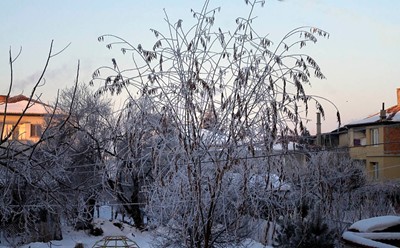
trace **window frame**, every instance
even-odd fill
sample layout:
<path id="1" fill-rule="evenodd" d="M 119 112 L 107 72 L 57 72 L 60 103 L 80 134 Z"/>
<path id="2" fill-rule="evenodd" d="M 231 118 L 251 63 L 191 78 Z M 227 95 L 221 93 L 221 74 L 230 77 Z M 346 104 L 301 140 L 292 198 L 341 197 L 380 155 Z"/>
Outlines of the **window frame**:
<path id="1" fill-rule="evenodd" d="M 379 128 L 371 128 L 370 131 L 370 144 L 373 146 L 378 146 L 379 144 Z"/>
<path id="2" fill-rule="evenodd" d="M 371 167 L 372 169 L 373 175 L 373 179 L 375 180 L 379 180 L 380 176 L 380 169 L 379 162 L 370 162 Z"/>
<path id="3" fill-rule="evenodd" d="M 41 137 L 43 131 L 42 129 L 42 125 L 40 124 L 31 124 L 30 131 L 30 137 L 36 138 Z"/>

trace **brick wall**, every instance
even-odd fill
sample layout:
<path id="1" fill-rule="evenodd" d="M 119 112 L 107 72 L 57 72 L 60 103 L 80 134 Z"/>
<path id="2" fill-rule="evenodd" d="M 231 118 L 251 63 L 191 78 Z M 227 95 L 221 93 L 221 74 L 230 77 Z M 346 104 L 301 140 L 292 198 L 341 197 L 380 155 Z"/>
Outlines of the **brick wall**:
<path id="1" fill-rule="evenodd" d="M 391 125 L 393 126 L 388 126 L 384 127 L 384 150 L 385 154 L 400 154 L 400 125 Z"/>

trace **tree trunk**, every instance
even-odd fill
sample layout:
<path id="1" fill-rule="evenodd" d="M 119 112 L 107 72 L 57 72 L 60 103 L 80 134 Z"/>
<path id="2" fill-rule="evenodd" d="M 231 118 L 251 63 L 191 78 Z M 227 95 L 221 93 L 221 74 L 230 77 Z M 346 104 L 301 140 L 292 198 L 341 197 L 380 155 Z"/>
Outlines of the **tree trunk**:
<path id="1" fill-rule="evenodd" d="M 133 203 L 134 204 L 130 206 L 131 214 L 134 221 L 136 227 L 140 229 L 143 228 L 143 218 L 140 210 L 139 201 L 139 183 L 137 177 L 133 178 L 133 191 L 131 197 L 131 203 Z"/>
<path id="2" fill-rule="evenodd" d="M 60 223 L 60 218 L 58 214 L 56 213 L 50 213 L 45 209 L 41 209 L 38 214 L 39 215 L 39 219 L 38 223 L 34 227 L 37 231 L 36 235 L 32 235 L 32 242 L 48 242 L 52 240 L 62 240 L 62 235 Z"/>

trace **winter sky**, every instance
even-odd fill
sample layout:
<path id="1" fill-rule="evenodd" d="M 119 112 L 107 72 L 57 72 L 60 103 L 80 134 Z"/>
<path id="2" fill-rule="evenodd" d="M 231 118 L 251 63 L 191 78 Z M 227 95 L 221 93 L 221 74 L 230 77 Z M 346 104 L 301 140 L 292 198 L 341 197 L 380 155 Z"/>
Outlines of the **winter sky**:
<path id="1" fill-rule="evenodd" d="M 31 1 L 25 0 L 1 0 L 0 5 L 0 86 L 0 94 L 5 94 L 10 80 L 10 70 L 8 64 L 8 54 L 11 47 L 14 56 L 22 46 L 22 53 L 14 65 L 14 83 L 13 94 L 28 94 L 44 64 L 51 40 L 54 40 L 54 51 L 59 50 L 71 43 L 67 50 L 52 59 L 46 77 L 46 84 L 39 89 L 43 99 L 50 101 L 54 99 L 58 88 L 72 87 L 78 59 L 81 64 L 80 81 L 88 82 L 94 69 L 105 64 L 111 65 L 111 58 L 121 56 L 119 49 L 107 50 L 104 43 L 99 43 L 96 38 L 103 34 L 113 34 L 118 35 L 135 44 L 151 47 L 156 42 L 148 28 L 166 30 L 164 8 L 171 20 L 183 19 L 183 26 L 193 23 L 189 9 L 200 10 L 203 0 L 157 0 L 137 1 L 133 0 L 109 1 L 70 0 L 66 1 L 40 0 Z M 316 45 L 307 45 L 305 52 L 309 53 L 318 62 L 327 78 L 326 80 L 313 79 L 311 87 L 306 88 L 309 94 L 319 95 L 329 99 L 340 109 L 343 124 L 362 118 L 379 111 L 383 101 L 387 107 L 396 104 L 396 88 L 400 86 L 399 60 L 400 56 L 400 1 L 392 0 L 338 0 L 334 1 L 312 0 L 267 0 L 265 6 L 254 13 L 258 17 L 254 23 L 259 34 L 268 34 L 272 41 L 278 42 L 285 33 L 298 26 L 311 25 L 330 32 L 330 39 L 320 39 Z M 211 7 L 222 6 L 215 25 L 225 30 L 235 28 L 235 17 L 247 15 L 248 9 L 243 0 L 211 0 Z M 336 109 L 327 102 L 323 102 L 327 114 L 322 130 L 327 133 L 337 127 L 335 120 Z M 314 133 L 316 111 L 312 110 L 309 116 L 310 120 L 309 129 Z"/>

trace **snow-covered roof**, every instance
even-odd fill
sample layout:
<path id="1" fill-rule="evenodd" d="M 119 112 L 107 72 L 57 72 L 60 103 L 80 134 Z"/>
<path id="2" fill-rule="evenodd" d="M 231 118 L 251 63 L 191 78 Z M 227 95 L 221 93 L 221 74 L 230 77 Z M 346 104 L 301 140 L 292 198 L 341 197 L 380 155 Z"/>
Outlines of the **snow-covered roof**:
<path id="1" fill-rule="evenodd" d="M 21 114 L 28 104 L 29 104 L 28 108 L 25 113 L 26 114 L 48 114 L 49 112 L 49 107 L 43 104 L 34 102 L 28 103 L 29 102 L 24 100 L 16 103 L 8 103 L 7 106 L 6 113 L 11 114 Z M 4 113 L 6 105 L 2 102 L 0 105 L 0 113 Z"/>
<path id="2" fill-rule="evenodd" d="M 28 106 L 27 110 L 26 110 L 25 114 L 32 114 L 41 115 L 48 114 L 50 110 L 51 111 L 49 106 L 43 103 L 36 100 L 31 100 L 29 103 L 29 98 L 25 96 L 19 95 L 18 96 L 10 97 L 7 101 L 7 109 L 5 99 L 4 97 L 0 97 L 0 113 L 15 114 L 21 114 L 26 107 Z"/>
<path id="3" fill-rule="evenodd" d="M 372 247 L 392 248 L 397 246 L 394 246 L 380 242 L 378 241 L 385 240 L 400 240 L 400 232 L 381 232 L 390 227 L 400 225 L 400 216 L 382 216 L 365 219 L 358 221 L 354 223 L 342 234 L 342 238 L 353 243 L 365 246 Z"/>
<path id="4" fill-rule="evenodd" d="M 389 108 L 385 109 L 386 117 L 385 121 L 387 121 L 400 122 L 400 88 L 398 89 L 397 90 L 397 105 L 395 105 Z M 350 126 L 355 125 L 360 125 L 374 123 L 381 121 L 380 114 L 381 113 L 375 113 L 365 118 L 351 122 L 346 126 Z"/>
<path id="5" fill-rule="evenodd" d="M 366 118 L 354 121 L 347 124 L 347 126 L 358 125 L 374 123 L 377 123 L 382 120 L 381 119 L 379 115 L 380 114 L 375 114 Z M 394 112 L 392 113 L 387 115 L 385 120 L 395 122 L 400 122 L 400 116 L 399 112 Z"/>
<path id="6" fill-rule="evenodd" d="M 269 174 L 263 174 L 265 175 L 256 174 L 250 175 L 247 181 L 249 188 L 256 190 L 272 190 L 285 191 L 289 191 L 291 190 L 291 186 L 287 183 L 282 180 L 277 174 L 271 173 Z M 244 182 L 244 179 L 242 174 L 238 173 L 227 173 L 225 179 L 229 181 L 235 187 L 239 188 Z"/>
<path id="7" fill-rule="evenodd" d="M 292 141 L 288 142 L 287 150 L 291 151 L 296 150 L 296 146 L 299 144 L 295 142 L 290 142 Z M 275 143 L 273 146 L 273 150 L 276 151 L 282 151 L 284 147 L 282 143 Z"/>
<path id="8" fill-rule="evenodd" d="M 360 232 L 369 232 L 380 231 L 392 226 L 396 225 L 400 225 L 400 216 L 394 216 L 388 215 L 390 216 L 382 216 L 365 219 L 358 221 L 352 224 L 349 228 L 349 230 L 354 230 Z"/>
<path id="9" fill-rule="evenodd" d="M 221 146 L 225 145 L 228 141 L 228 137 L 226 134 L 219 132 L 214 131 L 210 131 L 206 129 L 200 129 L 200 134 L 204 143 L 207 144 L 215 146 Z M 286 150 L 285 148 L 285 144 L 281 142 L 276 142 L 273 146 L 273 150 L 278 152 L 281 151 Z M 299 147 L 299 143 L 290 141 L 287 145 L 287 150 L 289 151 L 299 150 L 296 148 Z M 255 149 L 260 150 L 260 147 Z"/>
<path id="10" fill-rule="evenodd" d="M 374 238 L 369 237 L 365 237 L 364 238 L 365 234 L 358 233 L 347 231 L 342 234 L 342 238 L 347 241 L 360 245 L 368 247 L 390 248 L 396 248 L 396 246 L 391 245 L 376 241 L 372 239 L 381 240 L 385 240 L 381 237 L 385 236 L 385 233 L 374 233 Z M 386 240 L 389 239 L 395 239 L 395 240 L 399 238 L 399 233 L 390 233 L 392 238 L 386 238 Z"/>
<path id="11" fill-rule="evenodd" d="M 206 129 L 201 129 L 200 132 L 200 134 L 204 143 L 207 144 L 211 144 L 215 146 L 220 146 L 224 145 L 228 141 L 228 137 L 224 134 L 217 132 L 213 132 Z"/>
<path id="12" fill-rule="evenodd" d="M 269 190 L 272 189 L 276 189 L 282 191 L 287 191 L 291 190 L 291 186 L 287 183 L 280 179 L 281 178 L 277 175 L 272 173 L 268 175 L 252 175 L 249 180 L 249 186 L 255 188 L 261 188 Z M 267 182 L 269 182 L 268 186 Z"/>

